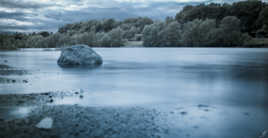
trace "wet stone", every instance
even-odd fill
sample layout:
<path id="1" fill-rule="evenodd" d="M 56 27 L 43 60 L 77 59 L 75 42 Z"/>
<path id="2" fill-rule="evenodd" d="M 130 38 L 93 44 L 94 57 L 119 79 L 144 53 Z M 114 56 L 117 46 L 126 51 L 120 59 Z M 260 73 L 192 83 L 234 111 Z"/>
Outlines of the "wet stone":
<path id="1" fill-rule="evenodd" d="M 23 100 L 19 100 L 18 103 L 21 104 L 25 103 L 25 101 Z"/>
<path id="2" fill-rule="evenodd" d="M 44 93 L 41 95 L 49 95 L 49 93 Z"/>
<path id="3" fill-rule="evenodd" d="M 264 130 L 259 138 L 268 138 L 268 130 L 265 130 L 265 132 Z"/>
<path id="4" fill-rule="evenodd" d="M 180 112 L 181 115 L 187 115 L 187 112 L 183 111 L 184 112 Z"/>
<path id="5" fill-rule="evenodd" d="M 247 112 L 243 113 L 245 116 L 249 116 L 250 114 Z"/>
<path id="6" fill-rule="evenodd" d="M 75 136 L 79 136 L 79 133 L 77 132 L 73 135 Z"/>
<path id="7" fill-rule="evenodd" d="M 209 106 L 208 105 L 200 104 L 199 103 L 198 108 L 208 108 Z"/>
<path id="8" fill-rule="evenodd" d="M 197 129 L 199 128 L 199 126 L 195 126 L 192 128 Z"/>

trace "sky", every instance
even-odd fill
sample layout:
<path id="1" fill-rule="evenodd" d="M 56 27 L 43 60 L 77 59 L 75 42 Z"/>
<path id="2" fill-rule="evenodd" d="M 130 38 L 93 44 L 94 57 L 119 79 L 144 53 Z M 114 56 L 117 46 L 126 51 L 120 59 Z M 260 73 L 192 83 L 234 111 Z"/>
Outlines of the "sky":
<path id="1" fill-rule="evenodd" d="M 55 32 L 61 26 L 68 23 L 78 22 L 93 19 L 116 18 L 114 19 L 121 20 L 126 18 L 135 17 L 149 17 L 155 19 L 163 19 L 167 16 L 175 16 L 177 12 L 181 10 L 183 6 L 190 4 L 197 4 L 212 1 L 210 0 L 0 0 L 0 32 L 27 32 L 44 31 L 48 31 Z"/>

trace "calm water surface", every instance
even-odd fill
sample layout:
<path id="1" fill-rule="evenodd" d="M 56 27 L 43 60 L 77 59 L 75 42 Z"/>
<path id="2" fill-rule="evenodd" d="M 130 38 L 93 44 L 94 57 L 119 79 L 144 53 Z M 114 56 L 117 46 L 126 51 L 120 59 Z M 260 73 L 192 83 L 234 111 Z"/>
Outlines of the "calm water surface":
<path id="1" fill-rule="evenodd" d="M 7 77 L 14 78 L 28 79 L 29 83 L 1 84 L 0 94 L 13 93 L 35 93 L 51 91 L 80 89 L 99 98 L 94 104 L 126 104 L 163 102 L 206 102 L 236 104 L 244 104 L 253 105 L 251 104 L 266 105 L 268 102 L 268 49 L 235 49 L 179 48 L 97 48 L 95 50 L 103 57 L 104 63 L 102 67 L 95 69 L 62 69 L 57 64 L 57 60 L 60 55 L 60 51 L 46 51 L 30 49 L 25 49 L 21 51 L 0 52 L 1 62 L 8 60 L 7 65 L 21 69 L 28 70 L 31 74 L 19 76 L 12 75 Z"/>
<path id="2" fill-rule="evenodd" d="M 235 49 L 223 48 L 117 48 L 94 48 L 104 58 L 104 63 L 101 67 L 94 69 L 62 69 L 57 64 L 57 60 L 60 55 L 60 51 L 46 51 L 30 49 L 25 49 L 21 51 L 0 52 L 0 63 L 4 63 L 4 59 L 9 61 L 5 64 L 21 69 L 29 70 L 30 74 L 24 75 L 10 75 L 4 77 L 26 79 L 30 82 L 28 84 L 18 83 L 13 84 L 7 83 L 0 84 L 0 94 L 15 93 L 37 93 L 50 91 L 73 90 L 82 89 L 88 96 L 82 100 L 71 98 L 57 101 L 57 104 L 72 104 L 76 103 L 86 106 L 127 106 L 131 105 L 156 106 L 160 109 L 167 110 L 175 108 L 185 109 L 188 114 L 187 118 L 175 118 L 170 115 L 170 124 L 174 130 L 169 133 L 169 137 L 175 137 L 180 135 L 176 128 L 184 128 L 180 131 L 186 131 L 193 132 L 193 126 L 197 124 L 203 126 L 202 131 L 196 131 L 190 136 L 207 137 L 243 137 L 247 132 L 247 136 L 255 136 L 263 130 L 268 129 L 268 49 L 253 49 L 239 48 Z M 208 105 L 212 109 L 206 110 L 198 110 L 201 108 L 194 105 Z M 235 130 L 238 133 L 227 133 Z M 208 131 L 211 127 L 215 131 Z M 182 123 L 173 123 L 175 122 L 184 122 Z"/>

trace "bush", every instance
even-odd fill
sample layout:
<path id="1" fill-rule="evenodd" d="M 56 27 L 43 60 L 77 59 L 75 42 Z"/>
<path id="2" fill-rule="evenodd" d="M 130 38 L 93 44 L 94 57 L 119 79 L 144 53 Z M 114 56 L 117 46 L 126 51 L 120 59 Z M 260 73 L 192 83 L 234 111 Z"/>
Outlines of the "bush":
<path id="1" fill-rule="evenodd" d="M 145 26 L 144 30 L 143 31 L 143 45 L 146 47 L 153 47 L 162 46 L 165 44 L 162 42 L 166 41 L 164 39 L 164 33 L 160 30 L 164 30 L 163 29 L 165 25 L 165 24 L 161 22 L 159 22 L 149 25 Z"/>
<path id="2" fill-rule="evenodd" d="M 216 34 L 213 34 L 217 32 L 218 31 L 214 31 L 216 28 L 216 21 L 211 19 L 204 20 L 204 21 L 197 19 L 196 20 L 186 23 L 183 28 L 183 32 L 182 41 L 185 47 L 186 46 L 210 46 L 215 38 L 211 38 Z"/>
<path id="3" fill-rule="evenodd" d="M 162 34 L 163 32 L 163 38 L 164 36 L 163 44 L 164 42 L 163 46 L 173 47 L 181 45 L 182 29 L 182 25 L 175 21 L 174 21 L 172 22 L 171 22 L 164 28 Z"/>

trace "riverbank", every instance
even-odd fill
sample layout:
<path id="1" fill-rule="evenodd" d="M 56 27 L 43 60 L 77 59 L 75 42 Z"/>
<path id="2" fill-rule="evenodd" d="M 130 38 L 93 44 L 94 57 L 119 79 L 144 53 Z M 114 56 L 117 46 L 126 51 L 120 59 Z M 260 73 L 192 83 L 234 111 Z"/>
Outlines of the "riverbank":
<path id="1" fill-rule="evenodd" d="M 85 137 L 148 138 L 146 137 L 177 138 L 258 138 L 268 129 L 267 90 L 267 73 L 267 49 L 232 49 L 224 48 L 220 49 L 214 48 L 128 48 L 93 48 L 104 58 L 104 63 L 99 69 L 73 68 L 63 69 L 58 66 L 56 61 L 60 55 L 60 51 L 39 49 L 23 49 L 19 51 L 0 51 L 0 77 L 11 80 L 0 82 L 0 137 L 6 138 L 15 137 L 60 137 L 64 138 Z"/>
<path id="2" fill-rule="evenodd" d="M 9 95 L 0 95 L 0 136 L 1 138 L 16 137 L 33 137 L 37 138 L 42 137 L 60 137 L 64 138 L 81 137 L 101 137 L 108 138 L 112 137 L 117 138 L 123 138 L 127 137 L 136 138 L 161 137 L 161 133 L 167 133 L 165 128 L 157 123 L 161 123 L 161 113 L 155 109 L 151 109 L 139 107 L 85 107 L 77 105 L 56 105 L 54 100 L 60 98 L 73 97 L 77 96 L 81 98 L 83 94 L 80 92 L 75 91 L 73 92 L 52 92 L 39 94 Z M 53 122 L 52 127 L 44 129 L 36 126 L 42 119 L 47 117 L 52 118 Z"/>
<path id="3" fill-rule="evenodd" d="M 82 106 L 78 104 L 58 104 L 55 99 L 70 97 L 72 98 L 77 97 L 83 98 L 83 92 L 79 91 L 68 92 L 51 92 L 39 94 L 32 94 L 0 95 L 0 137 L 5 138 L 16 137 L 20 138 L 24 137 L 47 138 L 64 138 L 87 137 L 118 138 L 173 138 L 177 137 L 186 138 L 213 138 L 218 137 L 239 138 L 266 138 L 267 136 L 265 129 L 255 128 L 250 131 L 244 131 L 247 127 L 243 125 L 241 126 L 235 123 L 231 123 L 231 118 L 240 116 L 238 120 L 258 119 L 259 117 L 255 116 L 255 112 L 239 112 L 220 107 L 201 104 L 194 106 L 176 105 L 157 108 L 157 106 L 89 106 Z M 215 123 L 211 117 L 217 118 L 217 115 L 220 120 L 226 118 L 227 122 L 232 124 L 237 128 L 231 129 L 226 129 L 223 124 Z M 41 123 L 42 120 L 49 118 L 51 122 Z M 213 127 L 212 123 L 220 128 Z M 43 128 L 40 128 L 40 123 L 42 124 Z"/>

